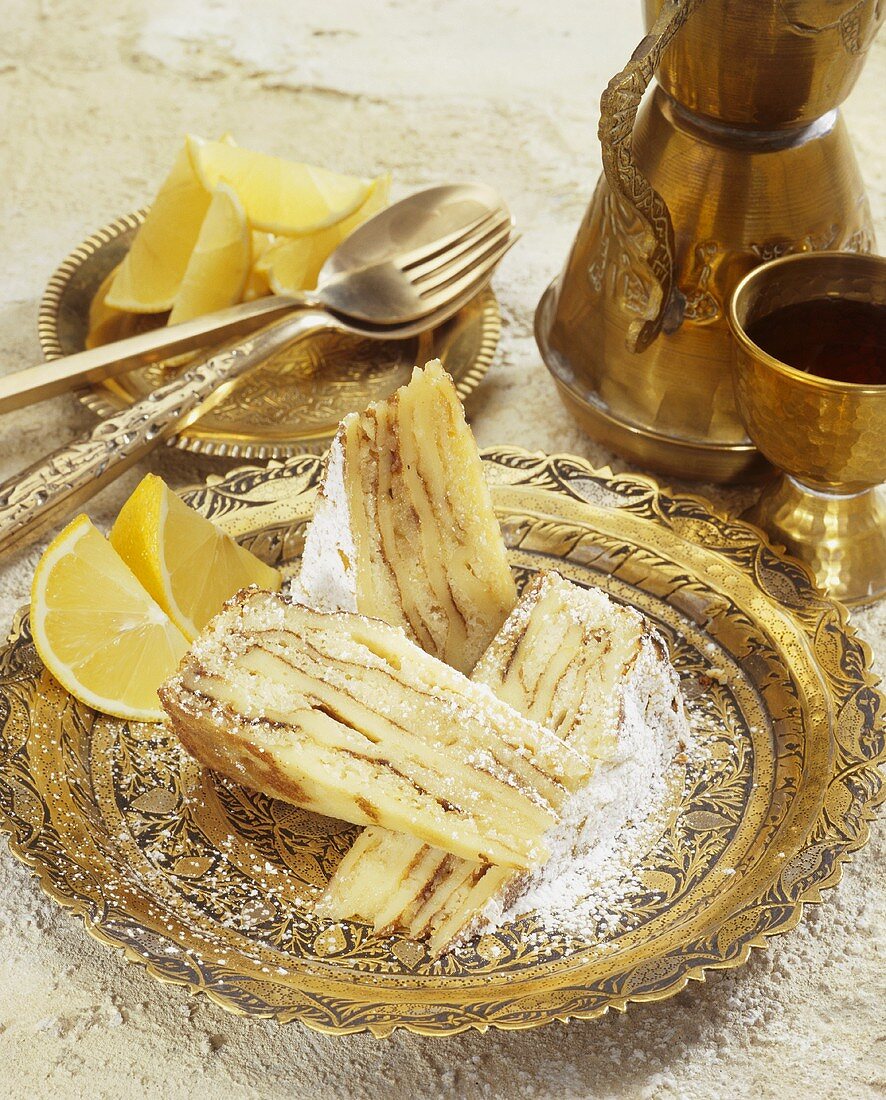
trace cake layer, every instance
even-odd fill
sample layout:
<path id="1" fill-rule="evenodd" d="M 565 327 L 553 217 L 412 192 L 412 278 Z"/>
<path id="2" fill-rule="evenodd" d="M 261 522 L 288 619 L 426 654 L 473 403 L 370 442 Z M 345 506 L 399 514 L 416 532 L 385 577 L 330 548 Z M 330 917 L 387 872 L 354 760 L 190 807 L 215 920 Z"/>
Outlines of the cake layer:
<path id="1" fill-rule="evenodd" d="M 185 748 L 201 762 L 269 794 L 323 814 L 403 832 L 457 855 L 523 869 L 544 859 L 548 851 L 542 838 L 557 819 L 566 788 L 587 765 L 541 725 L 524 717 L 488 689 L 422 651 L 397 628 L 351 613 L 320 613 L 275 594 L 252 589 L 237 595 L 198 637 L 176 674 L 160 691 L 161 700 Z"/>
<path id="2" fill-rule="evenodd" d="M 330 450 L 313 520 L 307 534 L 300 575 L 292 591 L 296 599 L 321 610 L 350 610 L 402 627 L 423 649 L 463 672 L 470 671 L 514 605 L 516 593 L 478 450 L 453 383 L 438 361 L 433 361 L 388 399 L 344 418 Z"/>
<path id="3" fill-rule="evenodd" d="M 336 919 L 357 918 L 381 931 L 400 930 L 415 938 L 429 938 L 429 949 L 436 955 L 482 922 L 484 910 L 495 906 L 500 912 L 529 887 L 555 882 L 576 860 L 609 842 L 630 818 L 644 810 L 687 728 L 677 679 L 662 639 L 636 611 L 616 605 L 600 590 L 578 588 L 553 572 L 537 576 L 477 666 L 472 676 L 526 716 L 549 727 L 580 755 L 586 766 L 565 779 L 571 793 L 563 808 L 563 821 L 546 836 L 553 852 L 547 865 L 527 875 L 452 856 L 413 839 L 370 827 L 360 835 L 335 872 L 319 904 L 319 913 Z"/>

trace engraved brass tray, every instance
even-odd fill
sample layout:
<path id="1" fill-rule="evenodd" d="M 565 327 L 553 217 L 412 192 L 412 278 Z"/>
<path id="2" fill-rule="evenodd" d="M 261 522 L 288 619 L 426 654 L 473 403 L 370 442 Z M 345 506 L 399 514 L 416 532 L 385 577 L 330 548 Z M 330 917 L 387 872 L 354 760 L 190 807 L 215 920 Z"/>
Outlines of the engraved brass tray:
<path id="1" fill-rule="evenodd" d="M 170 445 L 191 452 L 252 459 L 278 458 L 300 453 L 322 453 L 328 446 L 342 416 L 385 397 L 409 380 L 413 366 L 440 357 L 462 399 L 476 387 L 491 363 L 500 333 L 500 315 L 495 295 L 489 287 L 445 324 L 416 338 L 403 341 L 377 341 L 335 332 L 320 333 L 278 354 L 237 383 L 228 397 L 171 439 Z M 43 356 L 49 360 L 84 350 L 90 302 L 105 278 L 122 260 L 144 216 L 144 211 L 118 218 L 89 237 L 64 260 L 49 281 L 40 306 L 38 330 Z M 107 380 L 81 392 L 83 402 L 101 417 L 110 416 L 148 394 L 170 375 L 162 363 Z M 115 334 L 115 339 L 132 334 L 147 319 L 129 318 L 134 323 Z"/>
<path id="2" fill-rule="evenodd" d="M 669 639 L 703 752 L 690 752 L 685 782 L 638 868 L 621 883 L 615 920 L 602 917 L 579 938 L 545 933 L 531 915 L 433 963 L 416 941 L 375 936 L 364 925 L 322 923 L 305 913 L 301 900 L 322 885 L 354 835 L 354 828 L 263 797 L 202 771 L 163 728 L 108 720 L 75 702 L 42 670 L 21 615 L 0 658 L 0 812 L 14 853 L 32 868 L 47 892 L 82 918 L 89 932 L 162 980 L 202 992 L 228 1009 L 344 1034 L 365 1029 L 384 1036 L 398 1026 L 432 1036 L 488 1027 L 527 1028 L 557 1019 L 590 1018 L 629 1001 L 667 998 L 709 968 L 737 966 L 770 936 L 795 926 L 805 903 L 839 880 L 842 864 L 866 841 L 871 813 L 883 796 L 884 702 L 843 609 L 817 592 L 803 567 L 771 550 L 756 529 L 718 514 L 700 498 L 670 493 L 645 476 L 597 471 L 580 459 L 499 448 L 483 454 L 513 566 L 521 584 L 535 569 L 554 566 L 576 581 L 596 583 L 653 618 Z M 244 468 L 185 493 L 188 501 L 270 561 L 297 560 L 320 472 L 320 459 L 303 455 L 264 469 Z"/>

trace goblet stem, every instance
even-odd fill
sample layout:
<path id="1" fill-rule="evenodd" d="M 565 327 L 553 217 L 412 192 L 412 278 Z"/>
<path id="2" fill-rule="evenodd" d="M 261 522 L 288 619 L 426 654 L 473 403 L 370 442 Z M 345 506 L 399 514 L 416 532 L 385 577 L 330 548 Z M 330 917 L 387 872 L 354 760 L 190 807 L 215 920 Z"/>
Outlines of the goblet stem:
<path id="1" fill-rule="evenodd" d="M 763 528 L 774 542 L 782 545 L 811 568 L 820 586 L 845 604 L 852 606 L 872 603 L 886 595 L 886 484 L 857 492 L 823 491 L 786 474 L 779 474 L 763 491 L 757 501 L 742 517 Z"/>

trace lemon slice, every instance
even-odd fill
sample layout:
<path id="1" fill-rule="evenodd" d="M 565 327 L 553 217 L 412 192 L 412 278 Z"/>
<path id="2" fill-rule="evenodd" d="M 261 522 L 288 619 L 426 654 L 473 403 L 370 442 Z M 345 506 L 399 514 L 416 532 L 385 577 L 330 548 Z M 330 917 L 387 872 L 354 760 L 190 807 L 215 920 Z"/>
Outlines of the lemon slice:
<path id="1" fill-rule="evenodd" d="M 121 509 L 110 534 L 110 542 L 144 587 L 189 639 L 193 639 L 231 595 L 250 584 L 276 591 L 281 588 L 281 577 L 278 571 L 267 565 L 187 505 L 155 475 L 149 474 L 140 483 Z"/>
<path id="2" fill-rule="evenodd" d="M 163 312 L 172 308 L 211 200 L 212 189 L 206 189 L 194 171 L 188 144 L 181 151 L 149 210 L 113 280 L 104 301 L 106 306 L 116 309 L 139 313 Z M 215 143 L 224 148 L 232 148 L 225 143 Z"/>
<path id="3" fill-rule="evenodd" d="M 192 136 L 187 139 L 195 172 L 207 191 L 212 192 L 220 181 L 228 182 L 237 193 L 254 229 L 288 235 L 304 235 L 332 225 L 351 215 L 366 199 L 372 184 L 371 179 L 337 174 L 321 168 L 251 151 L 222 142 L 206 141 Z"/>
<path id="4" fill-rule="evenodd" d="M 221 183 L 215 189 L 192 252 L 168 320 L 169 324 L 183 322 L 210 312 L 228 307 L 240 301 L 251 265 L 252 257 L 251 233 L 242 205 L 234 191 L 227 184 Z"/>
<path id="5" fill-rule="evenodd" d="M 113 548 L 84 514 L 72 521 L 47 548 L 37 566 L 31 590 L 31 629 L 36 648 L 46 668 L 75 698 L 99 711 L 121 718 L 155 722 L 163 718 L 156 688 L 174 671 L 187 648 L 187 640 L 147 592 Z"/>
<path id="6" fill-rule="evenodd" d="M 255 269 L 259 274 L 266 273 L 270 287 L 276 294 L 285 295 L 316 287 L 320 270 L 328 257 L 357 227 L 386 206 L 388 202 L 390 177 L 384 176 L 375 180 L 365 201 L 356 211 L 335 225 L 308 236 L 279 239 L 265 251 L 256 264 Z"/>
<path id="7" fill-rule="evenodd" d="M 273 235 L 269 233 L 253 230 L 251 235 L 253 263 L 256 263 L 264 254 L 273 243 L 275 239 Z"/>

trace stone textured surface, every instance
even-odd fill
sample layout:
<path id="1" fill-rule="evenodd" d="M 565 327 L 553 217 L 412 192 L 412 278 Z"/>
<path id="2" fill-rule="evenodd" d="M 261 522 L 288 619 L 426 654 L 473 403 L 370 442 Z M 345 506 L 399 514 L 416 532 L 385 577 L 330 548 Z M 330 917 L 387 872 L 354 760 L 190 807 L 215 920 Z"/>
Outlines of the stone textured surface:
<path id="1" fill-rule="evenodd" d="M 473 177 L 488 180 L 507 196 L 526 236 L 497 279 L 506 324 L 496 363 L 468 406 L 480 441 L 577 452 L 602 463 L 611 457 L 581 435 L 566 417 L 534 347 L 531 318 L 537 297 L 562 262 L 600 166 L 594 126 L 598 93 L 641 36 L 639 3 L 508 0 L 330 1 L 320 6 L 299 0 L 100 0 L 89 7 L 74 0 L 6 0 L 0 49 L 0 236 L 0 372 L 37 360 L 36 304 L 56 261 L 93 228 L 149 199 L 185 130 L 211 135 L 230 130 L 245 144 L 354 171 L 394 170 L 395 197 L 434 182 Z M 738 971 L 714 975 L 664 1004 L 634 1006 L 625 1014 L 523 1034 L 472 1034 L 436 1041 L 402 1034 L 382 1043 L 365 1036 L 334 1038 L 227 1015 L 213 1005 L 159 985 L 87 937 L 80 926 L 40 893 L 29 874 L 0 847 L 0 1094 L 63 1097 L 283 1097 L 639 1097 L 880 1096 L 886 1090 L 884 834 L 878 824 L 871 843 L 822 905 Z M 845 113 L 869 189 L 881 241 L 886 240 L 886 158 L 883 141 L 882 88 L 886 73 L 886 38 L 881 37 Z M 62 398 L 0 420 L 0 476 L 6 476 L 91 422 L 72 398 Z M 97 498 L 91 512 L 105 522 L 144 471 L 151 467 L 179 486 L 201 478 L 219 464 L 167 450 Z M 0 620 L 26 601 L 36 548 L 0 565 Z M 882 668 L 886 650 L 886 605 L 854 616 Z M 709 490 L 725 507 L 743 506 L 751 492 Z"/>

